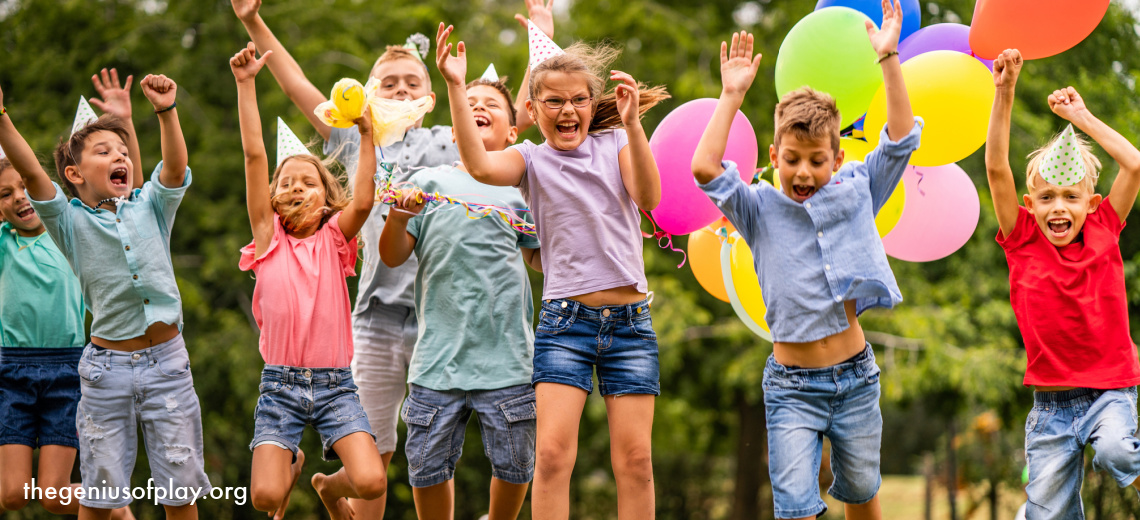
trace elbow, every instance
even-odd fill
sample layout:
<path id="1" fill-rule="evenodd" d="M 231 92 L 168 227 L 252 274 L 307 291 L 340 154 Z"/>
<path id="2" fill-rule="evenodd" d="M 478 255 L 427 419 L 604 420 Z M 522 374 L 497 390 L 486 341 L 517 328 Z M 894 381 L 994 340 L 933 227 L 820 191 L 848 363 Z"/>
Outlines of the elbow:
<path id="1" fill-rule="evenodd" d="M 706 161 L 694 160 L 691 165 L 691 170 L 695 179 L 702 184 L 706 184 L 712 181 L 720 174 L 722 170 L 719 164 L 713 163 Z"/>
<path id="2" fill-rule="evenodd" d="M 660 204 L 661 198 L 660 188 L 654 193 L 643 195 L 638 202 L 638 206 L 645 211 L 652 211 Z"/>
<path id="3" fill-rule="evenodd" d="M 398 267 L 403 264 L 406 260 L 406 256 L 402 259 L 398 259 L 396 254 L 381 249 L 380 254 L 382 262 L 389 268 L 394 268 Z"/>

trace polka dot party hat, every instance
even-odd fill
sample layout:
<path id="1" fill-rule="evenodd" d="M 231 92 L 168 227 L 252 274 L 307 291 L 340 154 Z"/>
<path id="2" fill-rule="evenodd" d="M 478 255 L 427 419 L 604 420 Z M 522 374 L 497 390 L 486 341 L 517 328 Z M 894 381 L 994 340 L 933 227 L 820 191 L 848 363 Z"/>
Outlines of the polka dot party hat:
<path id="1" fill-rule="evenodd" d="M 85 97 L 81 96 L 79 102 L 71 133 L 71 135 L 98 119 L 98 116 L 96 115 Z"/>
<path id="2" fill-rule="evenodd" d="M 532 22 L 528 20 L 528 31 L 530 55 L 530 69 L 533 70 L 536 66 L 545 61 L 556 56 L 564 54 L 564 51 L 556 44 Z"/>
<path id="3" fill-rule="evenodd" d="M 282 119 L 278 116 L 277 121 L 277 167 L 287 158 L 298 155 L 311 155 L 311 153 Z"/>
<path id="4" fill-rule="evenodd" d="M 480 79 L 487 81 L 494 82 L 498 82 L 500 78 L 497 72 L 493 63 L 491 63 L 483 74 Z"/>
<path id="5" fill-rule="evenodd" d="M 1066 127 L 1056 142 L 1043 156 L 1038 173 L 1045 181 L 1058 186 L 1072 186 L 1081 181 L 1086 175 L 1085 166 L 1080 148 L 1078 146 L 1076 134 L 1071 124 Z"/>

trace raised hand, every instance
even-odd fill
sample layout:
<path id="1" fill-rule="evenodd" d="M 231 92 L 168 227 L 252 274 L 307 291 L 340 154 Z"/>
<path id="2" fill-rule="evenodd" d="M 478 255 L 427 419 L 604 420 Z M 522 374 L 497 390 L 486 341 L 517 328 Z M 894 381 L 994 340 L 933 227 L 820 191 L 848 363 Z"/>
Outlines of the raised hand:
<path id="1" fill-rule="evenodd" d="M 252 19 L 257 16 L 261 4 L 261 0 L 231 0 L 232 6 L 235 13 L 239 19 L 244 22 Z"/>
<path id="2" fill-rule="evenodd" d="M 526 4 L 528 14 L 525 18 L 522 14 L 516 14 L 515 18 L 524 29 L 528 29 L 528 19 L 532 22 L 549 37 L 553 39 L 554 33 L 554 25 L 552 9 L 553 0 L 526 0 Z"/>
<path id="3" fill-rule="evenodd" d="M 256 49 L 253 42 L 249 42 L 246 47 L 234 55 L 229 61 L 231 69 L 235 77 L 236 82 L 240 83 L 254 79 L 264 65 L 268 58 L 273 52 L 271 49 L 263 54 L 260 59 L 256 58 Z"/>
<path id="4" fill-rule="evenodd" d="M 897 51 L 903 18 L 901 0 L 881 0 L 883 15 L 882 27 L 876 31 L 873 22 L 866 20 L 865 25 L 872 47 L 881 58 L 890 52 Z"/>
<path id="5" fill-rule="evenodd" d="M 741 30 L 741 32 L 733 34 L 731 48 L 726 42 L 722 42 L 720 53 L 721 62 L 722 90 L 723 94 L 742 94 L 749 89 L 757 73 L 762 55 L 757 53 L 753 58 L 754 40 L 754 35 Z"/>
<path id="6" fill-rule="evenodd" d="M 615 94 L 618 109 L 624 126 L 629 127 L 640 125 L 639 108 L 639 92 L 637 83 L 632 76 L 627 73 L 616 70 L 612 70 L 610 79 L 622 82 L 616 87 Z"/>
<path id="7" fill-rule="evenodd" d="M 408 218 L 421 212 L 426 203 L 423 196 L 423 192 L 417 187 L 404 190 L 402 194 L 395 203 L 392 208 L 398 214 L 402 213 L 402 216 Z"/>
<path id="8" fill-rule="evenodd" d="M 1048 98 L 1048 102 L 1051 110 L 1059 116 L 1071 122 L 1077 122 L 1074 120 L 1080 116 L 1088 113 L 1087 107 L 1079 94 L 1073 87 L 1069 86 L 1055 91 Z"/>
<path id="9" fill-rule="evenodd" d="M 1020 53 L 1017 49 L 1006 49 L 994 60 L 993 67 L 993 75 L 995 87 L 999 90 L 1012 90 L 1015 86 L 1022 66 L 1024 62 Z"/>
<path id="10" fill-rule="evenodd" d="M 176 96 L 177 86 L 175 82 L 163 75 L 147 75 L 140 83 L 141 88 L 144 95 L 152 104 L 156 111 L 165 109 L 174 104 Z"/>
<path id="11" fill-rule="evenodd" d="M 372 132 L 372 121 L 370 107 L 366 102 L 361 118 L 354 120 L 362 139 L 362 142 L 367 142 L 363 137 L 371 136 Z"/>
<path id="12" fill-rule="evenodd" d="M 438 29 L 436 38 L 437 68 L 448 84 L 455 85 L 465 85 L 465 80 L 467 65 L 465 44 L 461 40 L 456 47 L 456 56 L 451 56 L 452 44 L 446 42 L 454 29 L 453 25 L 446 26 L 441 22 Z"/>
<path id="13" fill-rule="evenodd" d="M 130 91 L 134 75 L 127 76 L 125 83 L 121 87 L 117 70 L 103 68 L 99 74 L 93 75 L 91 79 L 99 98 L 90 98 L 90 102 L 93 106 L 101 111 L 115 116 L 125 121 L 130 121 L 132 112 L 131 108 Z"/>

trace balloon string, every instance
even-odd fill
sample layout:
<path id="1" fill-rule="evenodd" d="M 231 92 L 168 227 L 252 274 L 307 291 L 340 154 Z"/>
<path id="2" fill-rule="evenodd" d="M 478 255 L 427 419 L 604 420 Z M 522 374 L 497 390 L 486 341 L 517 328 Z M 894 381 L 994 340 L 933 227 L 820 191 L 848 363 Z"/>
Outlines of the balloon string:
<path id="1" fill-rule="evenodd" d="M 918 188 L 920 195 L 924 197 L 926 192 L 921 188 L 921 184 L 924 178 L 924 174 L 916 167 L 914 170 L 918 177 L 918 181 L 916 183 L 916 188 Z"/>
<path id="2" fill-rule="evenodd" d="M 653 229 L 653 233 L 640 232 L 644 238 L 654 238 L 657 242 L 660 249 L 669 249 L 674 252 L 682 253 L 682 262 L 676 266 L 680 268 L 687 262 L 687 253 L 683 250 L 676 248 L 673 243 L 671 234 L 659 229 L 650 214 L 639 208 L 652 225 Z"/>

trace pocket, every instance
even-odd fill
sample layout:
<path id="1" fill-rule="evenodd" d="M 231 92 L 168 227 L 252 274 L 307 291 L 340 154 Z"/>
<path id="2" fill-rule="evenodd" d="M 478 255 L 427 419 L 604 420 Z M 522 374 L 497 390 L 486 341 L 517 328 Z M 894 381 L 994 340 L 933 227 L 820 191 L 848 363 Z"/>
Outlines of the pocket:
<path id="1" fill-rule="evenodd" d="M 1025 431 L 1027 436 L 1035 431 L 1037 425 L 1040 419 L 1041 412 L 1038 408 L 1034 407 L 1029 413 L 1026 420 Z"/>
<path id="2" fill-rule="evenodd" d="M 881 372 L 880 367 L 872 361 L 869 366 L 865 376 L 866 382 L 869 384 L 875 384 L 879 383 Z"/>
<path id="3" fill-rule="evenodd" d="M 81 382 L 85 384 L 93 384 L 99 381 L 103 374 L 104 368 L 102 364 L 92 359 L 92 356 L 84 355 L 79 362 L 77 369 Z"/>
<path id="4" fill-rule="evenodd" d="M 803 382 L 799 377 L 788 375 L 784 373 L 766 368 L 763 375 L 762 384 L 762 388 L 766 391 L 773 389 L 798 390 L 802 388 Z"/>
<path id="5" fill-rule="evenodd" d="M 649 312 L 645 312 L 636 315 L 631 321 L 631 328 L 635 335 L 643 339 L 656 341 L 657 337 L 653 325 L 651 316 Z"/>
<path id="6" fill-rule="evenodd" d="M 158 235 L 159 231 L 157 221 L 153 214 L 140 214 L 132 211 L 131 217 L 136 233 L 140 239 L 150 239 Z"/>
<path id="7" fill-rule="evenodd" d="M 535 460 L 536 425 L 537 410 L 534 392 L 528 388 L 528 392 L 524 395 L 506 401 L 498 406 L 506 419 L 512 458 L 516 466 L 528 469 L 532 468 Z"/>
<path id="8" fill-rule="evenodd" d="M 263 396 L 279 392 L 282 387 L 282 382 L 278 381 L 269 381 L 267 382 L 262 382 L 259 386 L 259 395 Z"/>
<path id="9" fill-rule="evenodd" d="M 190 362 L 188 352 L 184 347 L 179 349 L 165 354 L 158 357 L 155 366 L 160 373 L 167 378 L 176 379 L 187 377 L 190 375 Z"/>
<path id="10" fill-rule="evenodd" d="M 536 332 L 551 335 L 556 335 L 568 330 L 575 320 L 575 316 L 549 310 L 543 308 Z"/>
<path id="11" fill-rule="evenodd" d="M 440 408 L 424 404 L 415 400 L 409 395 L 405 401 L 401 413 L 401 417 L 408 426 L 407 438 L 405 448 L 405 453 L 408 459 L 409 470 L 414 471 L 418 470 L 425 465 L 427 457 L 427 448 L 430 444 L 431 432 L 430 426 L 434 418 L 439 412 Z"/>
<path id="12" fill-rule="evenodd" d="M 334 410 L 334 414 L 337 421 L 342 423 L 354 421 L 366 415 L 359 400 L 359 395 L 354 391 L 343 391 L 343 393 L 330 403 Z"/>

